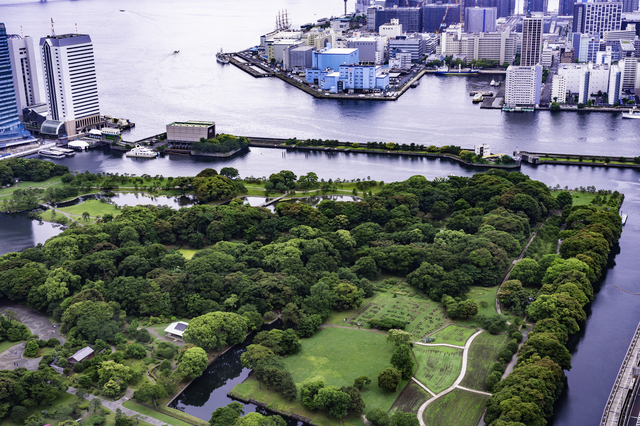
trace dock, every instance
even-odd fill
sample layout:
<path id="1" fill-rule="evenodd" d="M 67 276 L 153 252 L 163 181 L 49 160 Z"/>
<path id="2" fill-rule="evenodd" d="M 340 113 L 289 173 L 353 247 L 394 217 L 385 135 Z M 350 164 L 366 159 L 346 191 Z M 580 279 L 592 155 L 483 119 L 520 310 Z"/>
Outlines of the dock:
<path id="1" fill-rule="evenodd" d="M 638 386 L 638 377 L 640 374 L 640 323 L 637 328 L 628 350 L 615 381 L 601 419 L 600 426 L 625 426 L 629 424 L 637 425 L 640 408 L 640 397 L 638 393 L 640 386 Z"/>
<path id="2" fill-rule="evenodd" d="M 256 60 L 249 56 L 241 53 L 230 53 L 229 56 L 230 63 L 235 66 L 246 72 L 256 78 L 271 77 L 275 76 L 275 72 L 263 64 L 262 65 L 261 61 Z"/>

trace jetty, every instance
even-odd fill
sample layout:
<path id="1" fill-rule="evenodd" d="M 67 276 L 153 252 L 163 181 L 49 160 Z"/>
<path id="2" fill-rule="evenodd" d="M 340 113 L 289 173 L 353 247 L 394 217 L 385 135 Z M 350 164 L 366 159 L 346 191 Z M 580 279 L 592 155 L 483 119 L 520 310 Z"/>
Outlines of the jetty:
<path id="1" fill-rule="evenodd" d="M 639 324 L 634 335 L 626 355 L 623 361 L 606 404 L 600 424 L 600 426 L 625 426 L 628 424 L 638 425 L 640 406 L 640 398 L 638 395 L 639 386 L 638 381 L 640 374 L 640 324 Z"/>

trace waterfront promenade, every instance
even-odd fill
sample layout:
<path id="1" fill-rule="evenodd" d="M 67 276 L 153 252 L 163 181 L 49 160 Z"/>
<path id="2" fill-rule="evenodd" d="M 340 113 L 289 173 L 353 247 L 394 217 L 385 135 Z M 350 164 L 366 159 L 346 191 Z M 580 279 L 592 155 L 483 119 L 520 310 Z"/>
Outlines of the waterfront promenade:
<path id="1" fill-rule="evenodd" d="M 602 426 L 625 426 L 628 424 L 636 425 L 639 411 L 640 411 L 640 402 L 637 397 L 638 387 L 636 384 L 640 370 L 640 323 L 637 328 L 628 350 L 620 369 L 606 404 L 600 424 Z M 630 417 L 634 417 L 635 421 L 630 421 Z"/>

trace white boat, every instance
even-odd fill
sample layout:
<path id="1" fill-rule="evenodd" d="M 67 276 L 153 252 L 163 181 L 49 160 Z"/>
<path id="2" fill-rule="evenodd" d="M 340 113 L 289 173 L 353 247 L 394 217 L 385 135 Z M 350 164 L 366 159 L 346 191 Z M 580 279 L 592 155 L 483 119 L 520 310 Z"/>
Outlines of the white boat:
<path id="1" fill-rule="evenodd" d="M 58 147 L 54 147 L 50 148 L 51 151 L 58 152 L 63 154 L 66 156 L 74 156 L 76 152 L 71 149 L 64 148 Z"/>
<path id="2" fill-rule="evenodd" d="M 478 92 L 473 98 L 472 101 L 474 103 L 478 103 L 482 102 L 484 98 L 483 93 Z"/>
<path id="3" fill-rule="evenodd" d="M 623 112 L 622 114 L 622 118 L 629 119 L 640 119 L 640 110 L 634 107 L 634 108 L 630 110 L 627 112 Z"/>
<path id="4" fill-rule="evenodd" d="M 490 81 L 490 86 L 497 86 L 497 84 L 495 80 L 493 78 L 491 82 Z"/>
<path id="5" fill-rule="evenodd" d="M 229 57 L 227 54 L 223 53 L 223 49 L 221 48 L 219 52 L 216 53 L 216 61 L 222 64 L 228 64 L 230 61 Z"/>
<path id="6" fill-rule="evenodd" d="M 157 152 L 148 148 L 143 147 L 139 145 L 136 145 L 133 149 L 127 152 L 126 155 L 127 157 L 142 158 L 156 158 L 158 154 Z"/>
<path id="7" fill-rule="evenodd" d="M 65 154 L 61 152 L 55 151 L 49 149 L 45 149 L 38 151 L 38 153 L 41 157 L 60 159 L 65 157 Z"/>
<path id="8" fill-rule="evenodd" d="M 628 218 L 628 215 L 626 214 L 621 214 L 621 221 L 623 226 L 625 225 Z"/>

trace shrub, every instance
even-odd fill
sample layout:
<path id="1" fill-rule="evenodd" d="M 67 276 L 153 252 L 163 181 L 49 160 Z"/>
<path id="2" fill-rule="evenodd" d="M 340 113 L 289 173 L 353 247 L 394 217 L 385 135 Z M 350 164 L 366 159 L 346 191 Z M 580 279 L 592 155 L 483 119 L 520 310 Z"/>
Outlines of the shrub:
<path id="1" fill-rule="evenodd" d="M 152 338 L 150 334 L 147 329 L 143 328 L 139 330 L 138 329 L 136 341 L 140 342 L 145 343 L 149 342 Z"/>
<path id="2" fill-rule="evenodd" d="M 389 424 L 390 420 L 387 412 L 379 408 L 374 408 L 366 414 L 366 419 L 374 425 L 377 426 L 386 426 Z"/>
<path id="3" fill-rule="evenodd" d="M 493 371 L 488 377 L 486 381 L 486 387 L 489 392 L 493 391 L 496 385 L 500 382 L 503 374 L 497 371 Z"/>
<path id="4" fill-rule="evenodd" d="M 30 340 L 27 344 L 24 351 L 24 355 L 28 357 L 35 357 L 38 351 L 40 346 L 39 346 L 37 341 L 35 340 Z"/>
<path id="5" fill-rule="evenodd" d="M 496 362 L 492 367 L 492 371 L 495 371 L 501 373 L 499 374 L 503 374 L 505 372 L 505 368 L 503 364 L 498 362 Z"/>

